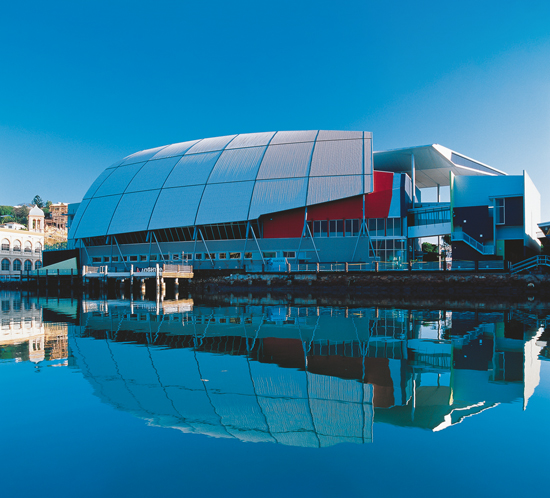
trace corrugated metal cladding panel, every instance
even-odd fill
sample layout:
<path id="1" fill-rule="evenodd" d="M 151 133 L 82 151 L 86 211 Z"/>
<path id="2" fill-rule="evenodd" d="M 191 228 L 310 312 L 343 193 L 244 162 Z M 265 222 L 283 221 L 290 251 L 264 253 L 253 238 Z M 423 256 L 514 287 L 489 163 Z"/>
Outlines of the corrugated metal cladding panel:
<path id="1" fill-rule="evenodd" d="M 363 138 L 363 132 L 357 131 L 338 131 L 324 130 L 320 130 L 317 137 L 317 141 L 333 140 L 361 139 Z"/>
<path id="2" fill-rule="evenodd" d="M 314 141 L 317 135 L 317 130 L 311 130 L 307 131 L 278 131 L 271 142 L 271 145 L 280 144 Z"/>
<path id="3" fill-rule="evenodd" d="M 206 186 L 196 219 L 196 224 L 203 224 L 220 223 L 236 221 L 242 221 L 247 219 L 250 202 L 254 185 L 253 181 L 243 182 L 217 184 L 211 184 Z"/>
<path id="4" fill-rule="evenodd" d="M 151 159 L 159 159 L 167 157 L 176 156 L 180 156 L 187 152 L 192 146 L 196 144 L 200 140 L 194 140 L 173 144 L 168 146 L 164 148 L 155 154 Z"/>
<path id="5" fill-rule="evenodd" d="M 307 205 L 311 205 L 340 199 L 352 196 L 363 194 L 363 175 L 355 175 L 353 176 L 314 177 L 309 179 L 309 183 L 307 201 Z"/>
<path id="6" fill-rule="evenodd" d="M 82 200 L 79 206 L 71 225 L 69 230 L 68 239 L 74 239 L 79 225 L 83 215 L 87 208 L 90 200 Z"/>
<path id="7" fill-rule="evenodd" d="M 250 180 L 255 180 L 257 175 L 259 166 L 265 151 L 267 147 L 250 147 L 246 148 L 231 150 L 224 150 L 211 173 L 208 183 L 215 183 Z"/>
<path id="8" fill-rule="evenodd" d="M 158 147 L 137 152 L 125 158 L 121 164 L 122 165 L 126 165 L 135 163 L 140 162 L 145 162 L 151 158 L 161 150 L 167 146 L 161 146 L 163 147 Z"/>
<path id="9" fill-rule="evenodd" d="M 115 168 L 122 164 L 124 161 L 124 159 L 121 159 L 110 165 L 107 169 L 110 169 Z"/>
<path id="10" fill-rule="evenodd" d="M 372 193 L 374 190 L 373 175 L 364 175 L 364 192 L 362 193 Z"/>
<path id="11" fill-rule="evenodd" d="M 236 137 L 236 135 L 229 136 L 208 138 L 202 140 L 189 149 L 186 154 L 191 154 L 216 151 L 223 150 L 232 139 Z"/>
<path id="12" fill-rule="evenodd" d="M 145 163 L 137 163 L 126 166 L 121 166 L 115 169 L 112 173 L 103 183 L 98 189 L 94 195 L 94 197 L 106 196 L 123 193 L 138 171 L 142 168 Z"/>
<path id="13" fill-rule="evenodd" d="M 184 155 L 176 165 L 166 181 L 165 187 L 174 187 L 192 185 L 205 184 L 216 162 L 221 155 L 221 151 L 217 152 L 213 152 L 200 154 Z"/>
<path id="14" fill-rule="evenodd" d="M 327 141 L 317 142 L 315 146 L 310 172 L 310 176 L 347 175 L 363 174 L 363 140 L 337 140 L 335 141 Z"/>
<path id="15" fill-rule="evenodd" d="M 308 181 L 307 178 L 298 178 L 296 179 L 285 179 L 275 180 L 257 181 L 254 190 L 248 219 L 256 219 L 263 214 L 272 213 L 305 206 Z"/>
<path id="16" fill-rule="evenodd" d="M 108 234 L 126 233 L 130 232 L 147 230 L 149 222 L 149 216 L 152 211 L 160 191 L 159 189 L 140 192 L 130 193 L 124 194 L 117 207 L 108 230 Z"/>
<path id="17" fill-rule="evenodd" d="M 372 174 L 373 170 L 372 157 L 372 139 L 365 139 L 364 142 L 364 174 Z"/>
<path id="18" fill-rule="evenodd" d="M 83 198 L 84 199 L 92 198 L 93 196 L 97 190 L 106 179 L 110 176 L 113 171 L 113 169 L 106 169 L 100 174 L 92 184 L 86 193 Z"/>
<path id="19" fill-rule="evenodd" d="M 80 238 L 100 236 L 106 235 L 112 216 L 122 195 L 115 195 L 104 197 L 91 199 L 87 209 L 83 215 L 76 232 L 75 238 Z"/>
<path id="20" fill-rule="evenodd" d="M 148 161 L 139 171 L 132 180 L 125 192 L 132 192 L 155 189 L 161 188 L 174 167 L 181 157 L 169 157 L 166 158 Z"/>
<path id="21" fill-rule="evenodd" d="M 154 209 L 149 225 L 149 229 L 166 228 L 186 226 L 193 226 L 198 208 L 204 189 L 204 185 L 195 185 L 195 186 L 172 188 L 164 188 L 161 192 Z"/>
<path id="22" fill-rule="evenodd" d="M 264 146 L 268 145 L 269 142 L 275 133 L 276 132 L 266 132 L 262 133 L 241 134 L 236 137 L 227 147 L 227 149 L 231 149 L 247 147 Z"/>
<path id="23" fill-rule="evenodd" d="M 307 177 L 314 142 L 307 142 L 305 143 L 299 143 L 279 145 L 271 145 L 268 147 L 260 167 L 257 178 L 260 179 L 269 179 L 299 177 Z"/>

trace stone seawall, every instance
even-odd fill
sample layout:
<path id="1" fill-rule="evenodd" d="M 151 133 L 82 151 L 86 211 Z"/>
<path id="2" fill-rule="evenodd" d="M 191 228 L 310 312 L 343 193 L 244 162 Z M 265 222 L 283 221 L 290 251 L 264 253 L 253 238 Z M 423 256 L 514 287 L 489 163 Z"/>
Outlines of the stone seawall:
<path id="1" fill-rule="evenodd" d="M 258 292 L 323 295 L 344 296 L 365 296 L 382 298 L 391 297 L 439 298 L 454 299 L 459 298 L 491 300 L 510 299 L 524 299 L 532 296 L 538 299 L 550 298 L 550 274 L 502 274 L 410 273 L 362 273 L 302 274 L 238 274 L 222 276 L 202 275 L 196 271 L 195 277 L 190 283 L 190 287 L 200 292 L 214 293 L 219 292 L 241 293 Z"/>

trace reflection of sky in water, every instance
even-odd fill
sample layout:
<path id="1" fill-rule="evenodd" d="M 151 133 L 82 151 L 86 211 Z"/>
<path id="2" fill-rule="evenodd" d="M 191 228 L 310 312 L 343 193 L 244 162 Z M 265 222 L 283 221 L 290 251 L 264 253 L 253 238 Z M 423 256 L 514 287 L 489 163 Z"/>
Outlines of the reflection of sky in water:
<path id="1" fill-rule="evenodd" d="M 547 355 L 546 336 L 537 319 L 520 312 L 503 313 L 443 312 L 424 310 L 305 308 L 257 306 L 207 308 L 181 303 L 166 313 L 144 306 L 131 309 L 124 303 L 90 303 L 81 311 L 79 303 L 45 301 L 43 310 L 22 300 L 20 305 L 3 304 L 3 333 L 16 334 L 28 311 L 35 314 L 34 357 L 29 354 L 30 338 L 1 343 L 0 379 L 4 402 L 0 415 L 5 449 L 6 495 L 57 495 L 60 487 L 44 486 L 44 480 L 28 479 L 29 455 L 40 460 L 41 474 L 57 477 L 62 467 L 62 483 L 82 496 L 153 496 L 258 496 L 304 495 L 341 496 L 372 494 L 379 496 L 425 495 L 465 496 L 489 492 L 508 496 L 513 493 L 542 495 L 545 480 L 528 478 L 534 461 L 543 461 L 550 432 L 545 422 L 550 412 L 550 363 L 539 359 Z M 470 469 L 449 487 L 449 468 L 464 468 Z M 68 363 L 71 368 L 46 368 Z"/>

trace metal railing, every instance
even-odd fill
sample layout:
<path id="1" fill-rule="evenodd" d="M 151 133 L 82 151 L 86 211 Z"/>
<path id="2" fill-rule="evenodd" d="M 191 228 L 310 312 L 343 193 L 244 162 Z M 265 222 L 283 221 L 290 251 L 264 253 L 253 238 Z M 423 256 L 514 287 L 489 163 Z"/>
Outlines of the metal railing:
<path id="1" fill-rule="evenodd" d="M 489 244 L 485 245 L 475 239 L 469 235 L 464 232 L 453 232 L 451 235 L 451 241 L 462 241 L 469 245 L 476 250 L 482 254 L 487 255 L 494 254 L 494 244 Z"/>
<path id="2" fill-rule="evenodd" d="M 535 256 L 522 261 L 515 264 L 511 265 L 510 269 L 511 273 L 517 273 L 532 268 L 536 266 L 550 266 L 550 256 L 540 255 L 539 256 Z"/>

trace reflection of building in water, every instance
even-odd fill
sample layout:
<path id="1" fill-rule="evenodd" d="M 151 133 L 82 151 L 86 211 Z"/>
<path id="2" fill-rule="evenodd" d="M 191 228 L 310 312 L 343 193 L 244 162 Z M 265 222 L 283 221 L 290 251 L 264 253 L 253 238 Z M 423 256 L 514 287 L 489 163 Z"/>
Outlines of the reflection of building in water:
<path id="1" fill-rule="evenodd" d="M 20 294 L 11 292 L 0 292 L 1 311 L 0 346 L 0 359 L 14 359 L 18 361 L 32 361 L 36 363 L 46 360 L 68 359 L 67 335 L 68 325 L 64 323 L 52 323 L 44 322 L 42 316 L 42 309 L 36 302 L 29 299 L 22 299 Z"/>
<path id="2" fill-rule="evenodd" d="M 75 362 L 93 386 L 97 395 L 106 402 L 148 420 L 152 424 L 218 437 L 231 437 L 246 441 L 268 441 L 301 446 L 326 446 L 342 442 L 364 443 L 373 440 L 373 421 L 439 430 L 495 405 L 523 399 L 525 405 L 538 380 L 538 331 L 499 313 L 420 313 L 407 310 L 263 307 L 196 308 L 188 312 L 160 315 L 118 306 L 83 314 L 69 341 Z"/>

